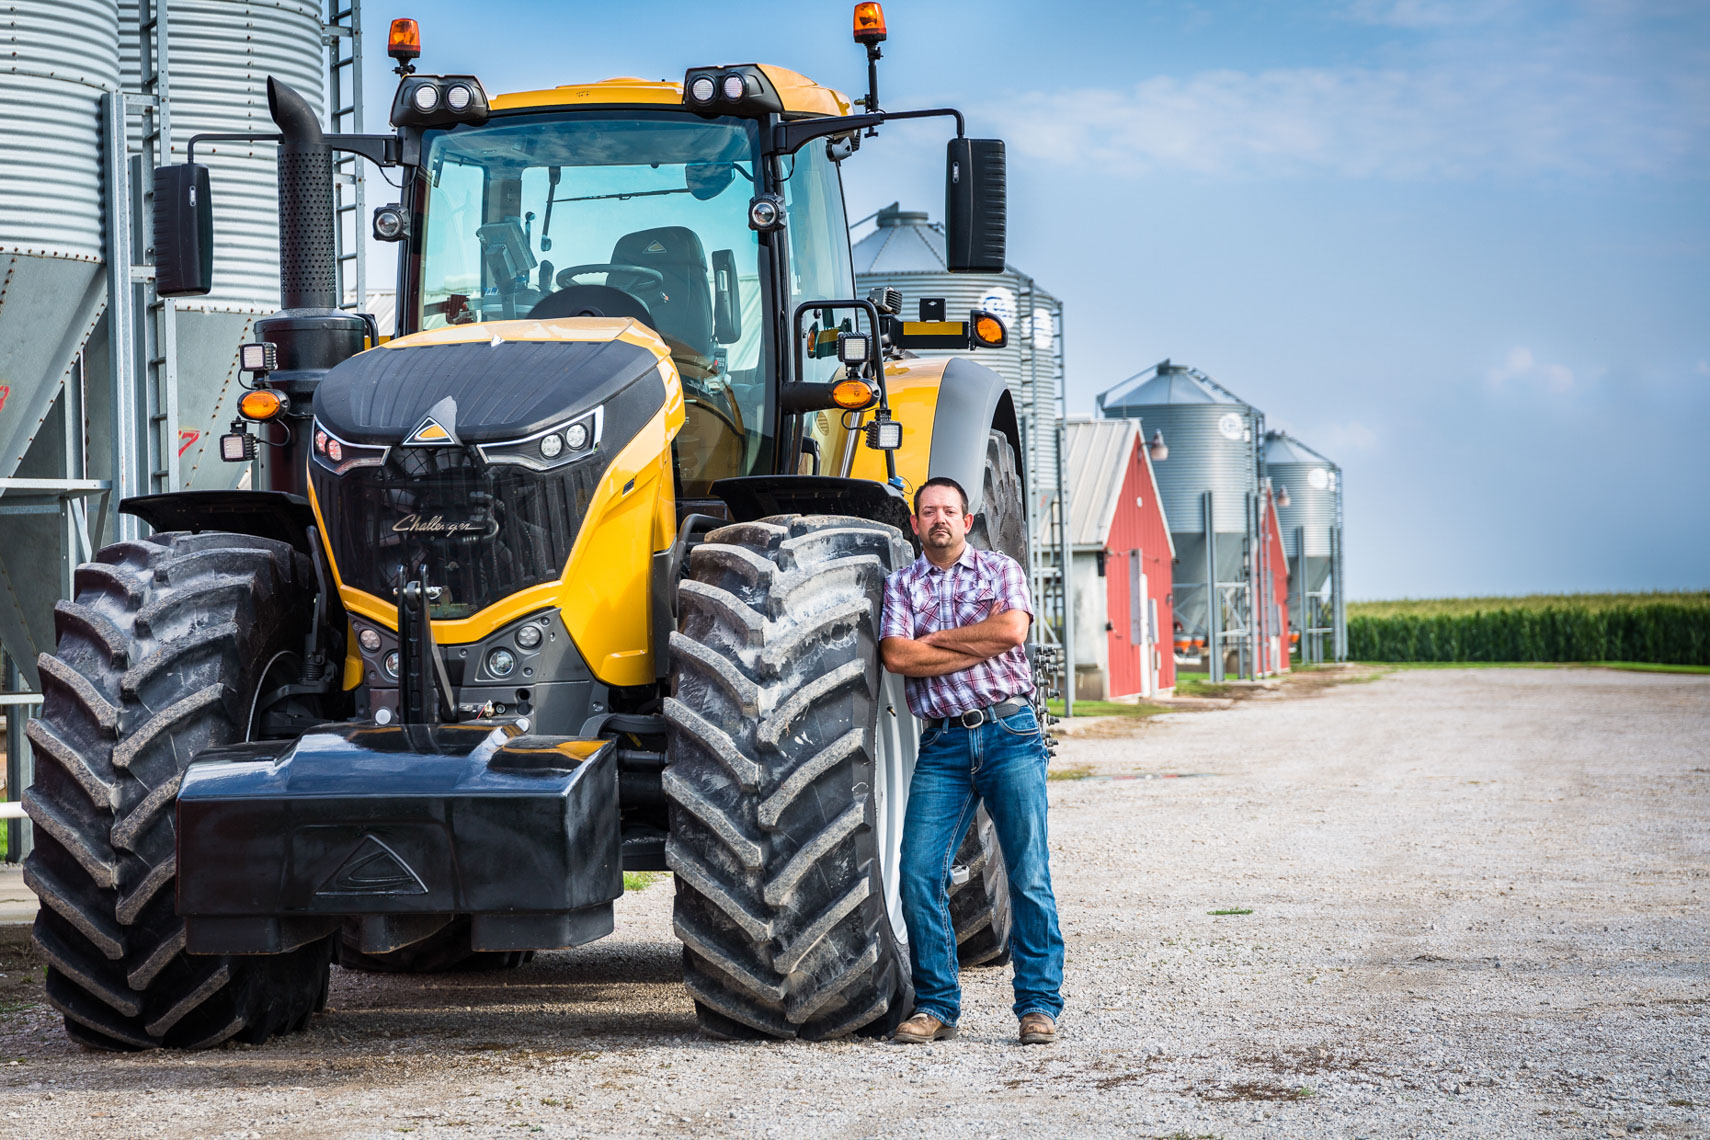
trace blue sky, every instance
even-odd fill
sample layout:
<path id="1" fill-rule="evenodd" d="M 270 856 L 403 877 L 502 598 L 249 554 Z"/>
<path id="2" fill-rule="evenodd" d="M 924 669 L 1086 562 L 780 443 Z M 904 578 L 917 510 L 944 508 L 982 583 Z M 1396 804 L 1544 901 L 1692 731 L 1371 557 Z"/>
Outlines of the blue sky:
<path id="1" fill-rule="evenodd" d="M 1710 5 L 1692 1 L 1528 3 L 1523 0 L 1304 0 L 1294 3 L 989 3 L 890 3 L 880 90 L 884 107 L 959 105 L 974 133 L 1008 139 L 1011 180 L 1010 260 L 1064 299 L 1070 411 L 1090 411 L 1094 394 L 1164 357 L 1200 367 L 1345 468 L 1350 592 L 1355 598 L 1710 586 L 1710 81 Z M 863 55 L 848 39 L 849 4 L 570 3 L 420 0 L 403 10 L 369 5 L 371 124 L 383 122 L 392 84 L 382 53 L 387 18 L 409 13 L 423 24 L 423 71 L 475 72 L 494 93 L 618 75 L 678 78 L 689 65 L 776 62 L 853 93 L 864 87 Z M 937 211 L 941 202 L 941 127 L 896 125 L 844 166 L 852 218 L 894 200 Z"/>

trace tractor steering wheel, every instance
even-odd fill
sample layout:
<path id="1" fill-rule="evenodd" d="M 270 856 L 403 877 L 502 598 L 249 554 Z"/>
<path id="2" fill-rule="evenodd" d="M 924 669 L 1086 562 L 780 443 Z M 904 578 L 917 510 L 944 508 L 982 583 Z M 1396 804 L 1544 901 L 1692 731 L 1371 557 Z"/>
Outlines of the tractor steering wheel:
<path id="1" fill-rule="evenodd" d="M 561 289 L 567 288 L 574 284 L 576 277 L 594 273 L 628 273 L 646 279 L 645 289 L 653 295 L 639 297 L 644 303 L 664 297 L 664 278 L 662 273 L 654 269 L 627 263 L 589 263 L 565 268 L 557 272 L 554 279 L 556 286 Z"/>

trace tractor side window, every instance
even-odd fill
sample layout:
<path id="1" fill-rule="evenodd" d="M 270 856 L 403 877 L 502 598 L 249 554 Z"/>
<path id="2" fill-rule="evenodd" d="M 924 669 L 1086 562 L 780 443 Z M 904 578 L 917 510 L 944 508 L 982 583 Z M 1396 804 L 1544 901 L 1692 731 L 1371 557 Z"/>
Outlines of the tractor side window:
<path id="1" fill-rule="evenodd" d="M 470 299 L 480 299 L 483 289 L 479 247 L 466 239 L 484 223 L 484 195 L 486 172 L 482 166 L 460 162 L 444 162 L 437 168 L 433 190 L 435 209 L 428 217 L 423 243 L 425 259 L 434 266 L 437 278 L 432 296 L 425 298 L 422 327 L 434 327 L 448 323 L 462 323 L 471 313 Z"/>
<path id="2" fill-rule="evenodd" d="M 786 178 L 783 184 L 787 218 L 790 308 L 807 301 L 852 298 L 855 286 L 839 167 L 828 157 L 824 143 L 814 140 L 783 161 Z M 850 309 L 811 313 L 803 328 L 803 380 L 812 383 L 829 382 L 840 367 L 835 354 L 835 333 L 854 317 Z"/>

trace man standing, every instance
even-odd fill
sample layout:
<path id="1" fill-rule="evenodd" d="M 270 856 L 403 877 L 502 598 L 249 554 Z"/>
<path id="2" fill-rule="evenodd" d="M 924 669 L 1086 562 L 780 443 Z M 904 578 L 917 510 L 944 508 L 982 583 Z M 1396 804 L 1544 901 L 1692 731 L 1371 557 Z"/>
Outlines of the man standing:
<path id="1" fill-rule="evenodd" d="M 1046 771 L 1048 756 L 1029 700 L 1035 684 L 1023 647 L 1033 615 L 1025 574 L 1015 560 L 1001 553 L 976 550 L 965 541 L 972 523 L 965 492 L 953 479 L 928 479 L 915 493 L 913 525 L 925 555 L 887 579 L 880 649 L 886 668 L 905 677 L 908 705 L 923 727 L 904 825 L 901 855 L 901 900 L 910 938 L 916 1012 L 895 1031 L 894 1042 L 918 1043 L 955 1037 L 960 1001 L 955 938 L 949 911 L 948 888 L 952 858 L 983 800 L 995 827 L 1008 872 L 1012 917 L 1010 941 L 1021 1043 L 1053 1043 L 1062 1006 L 1063 945 L 1048 871 Z"/>

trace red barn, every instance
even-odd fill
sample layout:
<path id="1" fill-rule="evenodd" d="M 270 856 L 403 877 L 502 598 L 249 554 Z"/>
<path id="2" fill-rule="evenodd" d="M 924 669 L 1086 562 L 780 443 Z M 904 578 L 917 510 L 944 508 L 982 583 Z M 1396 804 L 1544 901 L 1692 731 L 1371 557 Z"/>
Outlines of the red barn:
<path id="1" fill-rule="evenodd" d="M 1173 693 L 1176 668 L 1170 642 L 1173 619 L 1171 592 L 1174 548 L 1138 420 L 1071 419 L 1065 423 L 1064 454 L 1069 498 L 1075 614 L 1076 699 L 1130 700 Z"/>
<path id="2" fill-rule="evenodd" d="M 1257 597 L 1268 610 L 1262 617 L 1258 650 L 1258 676 L 1289 671 L 1292 636 L 1288 610 L 1289 592 L 1289 565 L 1283 543 L 1274 492 L 1267 482 L 1263 491 L 1262 532 L 1262 559 L 1253 576 L 1253 581 L 1262 583 Z"/>

